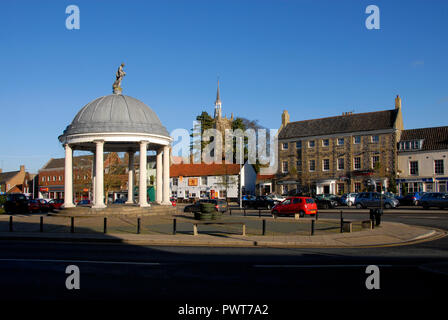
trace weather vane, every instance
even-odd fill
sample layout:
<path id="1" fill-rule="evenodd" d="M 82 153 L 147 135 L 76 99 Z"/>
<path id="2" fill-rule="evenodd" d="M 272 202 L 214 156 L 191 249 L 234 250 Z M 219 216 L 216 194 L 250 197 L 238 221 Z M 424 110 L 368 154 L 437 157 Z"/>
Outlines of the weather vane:
<path id="1" fill-rule="evenodd" d="M 119 67 L 116 73 L 116 79 L 113 85 L 113 93 L 116 94 L 120 94 L 122 93 L 121 82 L 123 78 L 126 74 L 123 70 L 123 68 L 125 65 L 123 62 Z"/>

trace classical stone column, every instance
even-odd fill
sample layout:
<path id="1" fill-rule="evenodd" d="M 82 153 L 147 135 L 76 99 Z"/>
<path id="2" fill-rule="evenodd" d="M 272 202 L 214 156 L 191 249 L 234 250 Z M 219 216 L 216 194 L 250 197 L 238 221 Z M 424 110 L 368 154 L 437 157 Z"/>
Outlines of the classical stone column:
<path id="1" fill-rule="evenodd" d="M 96 146 L 96 155 L 95 153 L 96 161 L 96 167 L 95 190 L 95 204 L 91 207 L 96 208 L 105 208 L 104 199 L 104 154 L 103 156 L 104 150 L 104 140 L 97 140 L 93 142 L 95 142 Z"/>
<path id="2" fill-rule="evenodd" d="M 71 147 L 67 144 L 65 144 L 65 165 L 64 188 L 64 207 L 67 208 L 74 207 L 73 198 L 73 152 Z"/>
<path id="3" fill-rule="evenodd" d="M 164 146 L 163 151 L 163 187 L 162 204 L 165 205 L 171 205 L 170 198 L 169 174 L 170 170 L 170 150 L 169 146 Z"/>
<path id="4" fill-rule="evenodd" d="M 133 193 L 134 185 L 134 155 L 135 153 L 131 151 L 132 152 L 128 152 L 129 159 L 128 166 L 128 200 L 125 202 L 128 204 L 133 204 L 134 202 L 134 191 Z"/>
<path id="5" fill-rule="evenodd" d="M 162 193 L 163 195 L 163 181 L 162 176 L 163 172 L 162 167 L 162 148 L 157 149 L 156 164 L 156 202 L 160 204 L 163 200 Z"/>
<path id="6" fill-rule="evenodd" d="M 95 204 L 95 195 L 96 189 L 95 185 L 96 177 L 96 152 L 94 149 L 93 153 L 92 170 L 92 175 L 91 173 L 92 179 L 91 178 L 92 187 L 92 204 Z"/>
<path id="7" fill-rule="evenodd" d="M 141 141 L 140 144 L 140 151 L 139 158 L 140 156 L 139 179 L 139 206 L 142 207 L 146 207 L 150 206 L 147 201 L 147 149 L 148 141 Z"/>

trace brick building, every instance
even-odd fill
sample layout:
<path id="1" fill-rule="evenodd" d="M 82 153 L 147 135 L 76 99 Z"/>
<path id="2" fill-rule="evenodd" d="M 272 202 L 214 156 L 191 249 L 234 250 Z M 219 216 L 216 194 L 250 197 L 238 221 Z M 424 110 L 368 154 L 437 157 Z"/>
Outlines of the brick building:
<path id="1" fill-rule="evenodd" d="M 65 158 L 58 158 L 57 159 L 51 158 L 39 171 L 39 197 L 47 199 L 64 199 Z M 79 156 L 73 158 L 73 182 L 75 199 L 78 201 L 82 199 L 89 199 L 91 191 L 92 156 Z"/>
<path id="2" fill-rule="evenodd" d="M 0 169 L 0 194 L 9 193 L 23 193 L 28 194 L 32 197 L 33 191 L 33 179 L 35 175 L 32 175 L 25 171 L 25 165 L 21 165 L 19 171 L 2 172 L 2 169 Z"/>
<path id="3" fill-rule="evenodd" d="M 108 195 L 108 200 L 112 201 L 119 197 L 127 197 L 127 193 L 128 169 L 126 163 L 128 163 L 127 155 L 126 153 L 124 159 L 120 158 L 117 153 L 113 152 L 107 154 L 104 161 L 104 190 Z M 65 158 L 61 158 L 53 159 L 52 157 L 39 171 L 39 197 L 47 199 L 64 199 Z M 75 202 L 86 198 L 92 200 L 93 195 L 92 188 L 92 171 L 93 155 L 73 156 L 73 190 Z M 155 156 L 147 156 L 147 168 L 148 175 L 147 180 L 152 185 L 155 180 Z M 134 165 L 137 185 L 138 184 L 139 170 L 138 156 L 135 156 Z"/>
<path id="4" fill-rule="evenodd" d="M 285 110 L 282 115 L 282 122 L 278 136 L 278 171 L 275 178 L 275 192 L 283 195 L 294 191 L 301 192 L 342 194 L 348 192 L 359 192 L 365 189 L 367 181 L 374 180 L 379 188 L 388 186 L 388 182 L 395 174 L 397 170 L 397 146 L 403 126 L 401 107 L 401 99 L 397 96 L 394 109 L 360 114 L 346 113 L 340 116 L 293 122 L 289 122 L 289 113 Z"/>

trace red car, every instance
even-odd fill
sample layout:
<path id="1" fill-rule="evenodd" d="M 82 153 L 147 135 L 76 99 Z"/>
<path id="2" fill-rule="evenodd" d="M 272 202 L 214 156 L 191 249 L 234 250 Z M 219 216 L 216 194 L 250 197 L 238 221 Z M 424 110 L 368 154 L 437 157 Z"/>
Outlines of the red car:
<path id="1" fill-rule="evenodd" d="M 318 214 L 317 205 L 312 197 L 289 197 L 282 202 L 276 205 L 272 209 L 272 215 L 276 216 L 283 215 L 289 215 L 298 213 L 302 218 L 305 214 L 310 215 L 314 215 Z"/>
<path id="2" fill-rule="evenodd" d="M 51 210 L 51 207 L 47 201 L 43 199 L 30 199 L 28 205 L 29 211 L 34 212 L 47 212 Z"/>
<path id="3" fill-rule="evenodd" d="M 55 200 L 50 200 L 49 203 L 51 210 L 56 210 L 54 209 L 60 210 L 62 205 L 64 204 L 64 200 L 62 199 L 53 199 Z"/>

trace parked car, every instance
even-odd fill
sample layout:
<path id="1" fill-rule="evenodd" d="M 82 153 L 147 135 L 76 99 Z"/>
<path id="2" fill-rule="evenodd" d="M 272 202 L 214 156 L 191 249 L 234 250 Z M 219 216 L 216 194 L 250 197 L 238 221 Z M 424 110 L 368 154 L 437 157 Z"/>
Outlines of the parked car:
<path id="1" fill-rule="evenodd" d="M 47 212 L 51 211 L 51 205 L 44 199 L 32 199 L 28 201 L 28 208 L 30 212 Z"/>
<path id="2" fill-rule="evenodd" d="M 316 195 L 314 198 L 315 201 L 319 209 L 323 209 L 336 208 L 339 204 L 339 203 L 336 198 L 330 196 L 320 195 Z"/>
<path id="3" fill-rule="evenodd" d="M 242 201 L 253 200 L 257 199 L 256 198 L 256 196 L 252 195 L 243 195 L 242 197 Z"/>
<path id="4" fill-rule="evenodd" d="M 256 199 L 244 200 L 242 202 L 242 206 L 247 209 L 249 208 L 258 209 L 266 209 L 271 210 L 277 203 L 277 202 L 270 198 L 266 196 L 258 196 L 254 198 Z"/>
<path id="5" fill-rule="evenodd" d="M 419 202 L 421 206 L 425 209 L 429 209 L 431 207 L 436 207 L 441 209 L 443 208 L 447 208 L 448 206 L 448 194 L 444 193 L 436 192 L 432 192 L 430 193 L 425 193 Z"/>
<path id="6" fill-rule="evenodd" d="M 410 205 L 414 206 L 419 205 L 419 202 L 424 194 L 426 193 L 422 192 L 411 192 L 404 196 L 399 199 L 400 203 L 400 205 Z"/>
<path id="7" fill-rule="evenodd" d="M 48 202 L 50 206 L 50 209 L 51 211 L 56 210 L 60 210 L 62 205 L 64 204 L 64 200 L 62 199 L 53 199 Z"/>
<path id="8" fill-rule="evenodd" d="M 118 198 L 112 202 L 114 203 L 112 204 L 125 204 L 126 200 L 123 198 Z"/>
<path id="9" fill-rule="evenodd" d="M 286 198 L 276 194 L 272 193 L 273 194 L 268 194 L 270 195 L 266 196 L 273 200 L 278 202 L 279 203 L 285 200 Z"/>
<path id="10" fill-rule="evenodd" d="M 341 205 L 345 205 L 349 207 L 352 207 L 350 206 L 354 205 L 357 193 L 345 193 L 341 198 L 340 203 Z"/>
<path id="11" fill-rule="evenodd" d="M 385 209 L 396 208 L 399 206 L 399 202 L 397 199 L 386 196 L 377 192 L 363 192 L 358 194 L 355 200 L 355 204 L 356 208 L 377 208 L 384 207 Z"/>
<path id="12" fill-rule="evenodd" d="M 20 193 L 10 193 L 12 194 L 7 194 L 5 203 L 4 204 L 4 209 L 6 213 L 13 213 L 28 212 L 29 210 L 28 205 L 28 201 L 25 195 Z"/>
<path id="13" fill-rule="evenodd" d="M 395 198 L 398 199 L 398 195 L 395 194 L 390 192 L 385 192 L 382 194 L 391 198 Z"/>
<path id="14" fill-rule="evenodd" d="M 28 201 L 28 210 L 35 213 L 40 212 L 41 208 L 40 202 L 36 199 L 32 199 Z"/>
<path id="15" fill-rule="evenodd" d="M 227 210 L 228 206 L 226 201 L 221 199 L 201 199 L 194 204 L 187 206 L 184 208 L 184 212 L 200 212 L 201 208 L 200 204 L 203 203 L 211 203 L 215 204 L 215 210 L 223 213 L 227 212 Z"/>
<path id="16" fill-rule="evenodd" d="M 77 204 L 77 206 L 86 206 L 90 205 L 91 201 L 90 203 L 90 200 L 80 200 Z"/>
<path id="17" fill-rule="evenodd" d="M 305 214 L 310 215 L 317 215 L 318 211 L 317 205 L 313 198 L 309 197 L 288 197 L 287 199 L 280 203 L 274 206 L 271 211 L 273 216 L 288 215 L 294 214 L 298 213 L 302 218 Z"/>
<path id="18" fill-rule="evenodd" d="M 47 200 L 45 199 L 37 199 L 40 203 L 41 207 L 41 211 L 43 212 L 47 212 L 51 211 L 51 206 Z"/>

